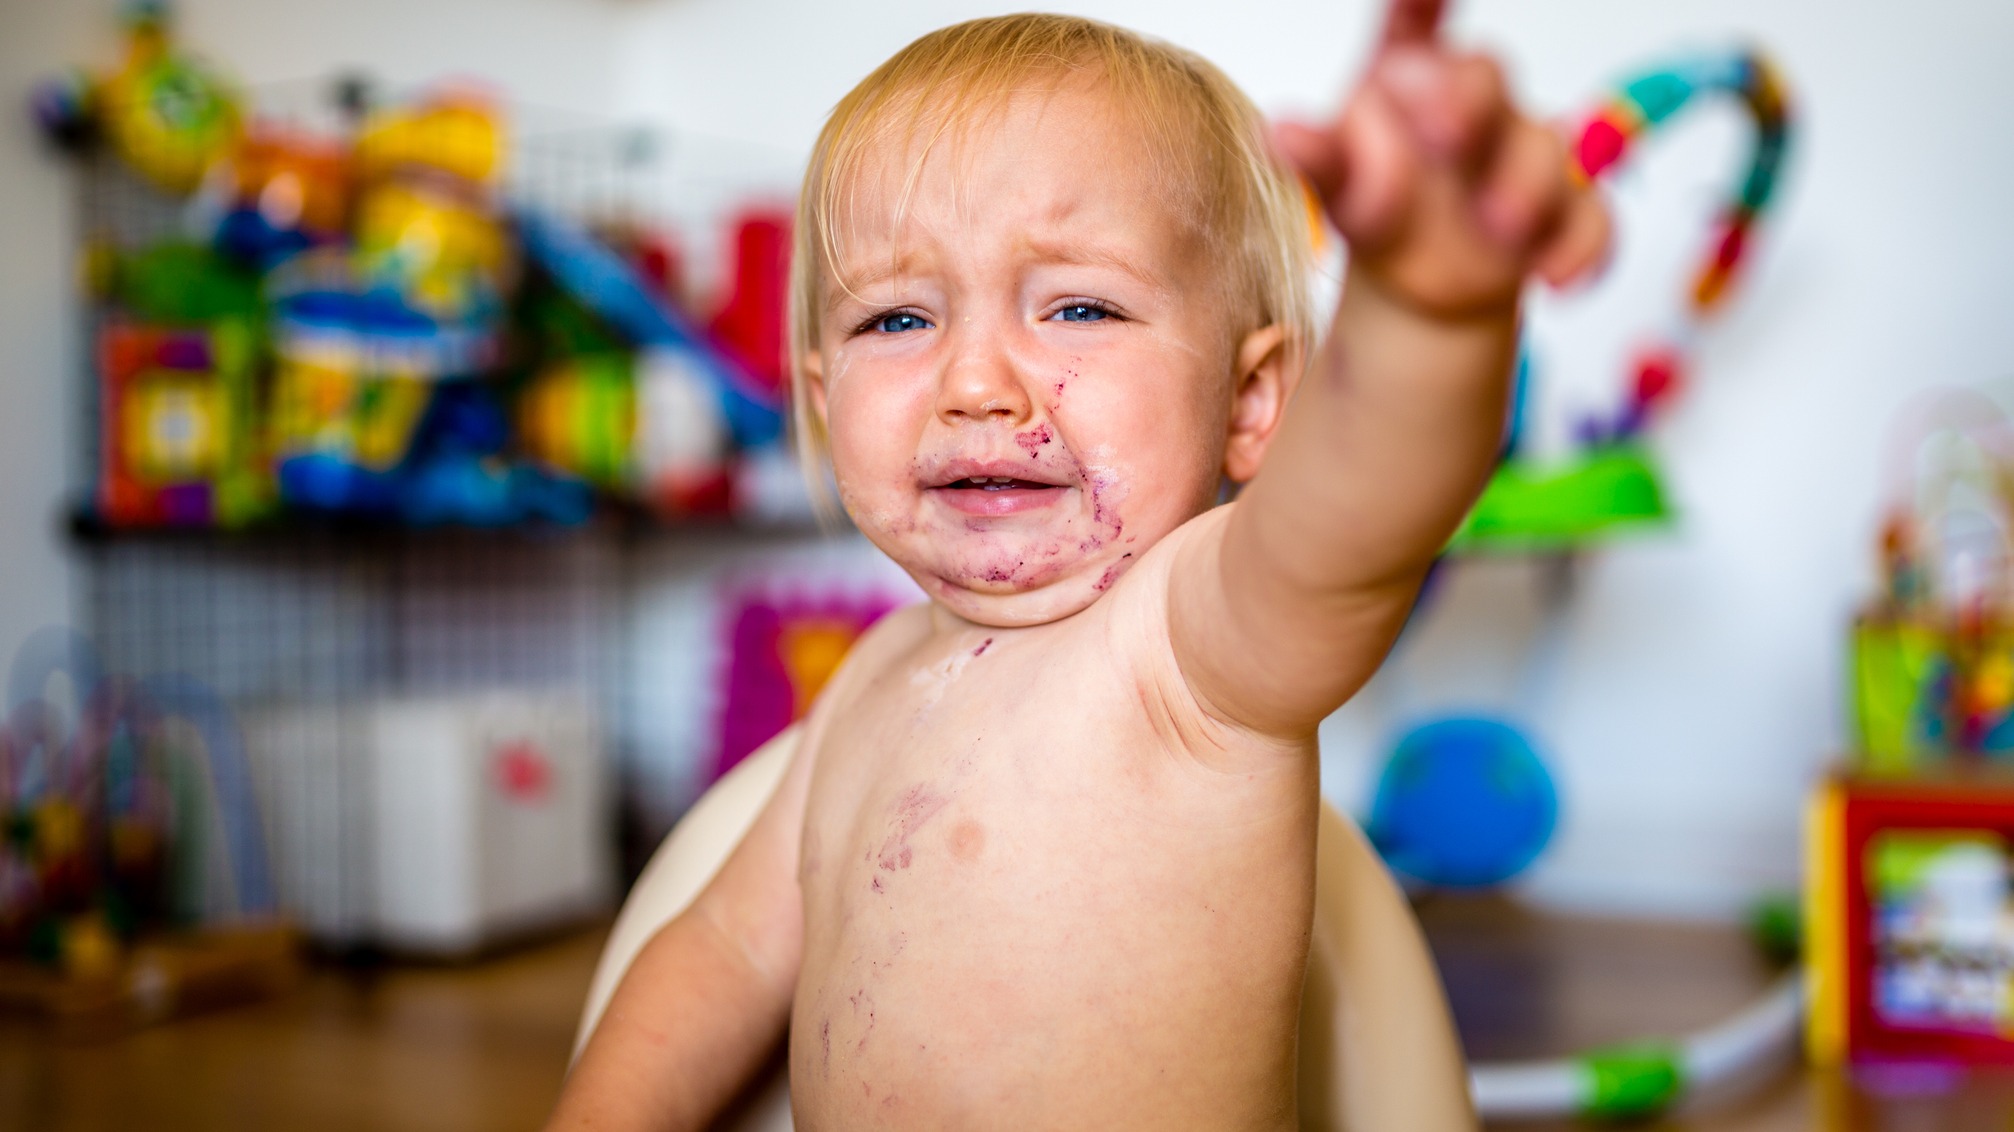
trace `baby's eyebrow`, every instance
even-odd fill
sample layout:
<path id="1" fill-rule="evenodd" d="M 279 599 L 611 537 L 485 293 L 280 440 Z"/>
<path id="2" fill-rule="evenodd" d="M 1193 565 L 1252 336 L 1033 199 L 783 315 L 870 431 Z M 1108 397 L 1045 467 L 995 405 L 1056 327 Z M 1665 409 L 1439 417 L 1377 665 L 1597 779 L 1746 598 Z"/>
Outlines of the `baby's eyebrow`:
<path id="1" fill-rule="evenodd" d="M 1100 267 L 1118 270 L 1144 286 L 1158 290 L 1164 286 L 1164 282 L 1141 268 L 1135 256 L 1128 255 L 1116 249 L 1085 241 L 1061 241 L 1037 238 L 1026 238 L 1020 242 L 1023 254 L 1036 262 L 1069 266 Z"/>
<path id="2" fill-rule="evenodd" d="M 1140 268 L 1138 257 L 1090 241 L 1064 241 L 1031 236 L 1019 239 L 1017 249 L 1024 263 L 1105 268 L 1119 271 L 1145 287 L 1158 291 L 1166 290 L 1166 281 Z M 929 269 L 932 257 L 913 249 L 905 249 L 893 255 L 865 257 L 868 264 L 839 276 L 840 286 L 826 297 L 827 310 L 835 309 L 848 299 L 862 299 L 861 292 L 895 278 Z"/>
<path id="3" fill-rule="evenodd" d="M 867 257 L 872 265 L 850 273 L 837 273 L 840 287 L 826 299 L 828 308 L 835 307 L 847 298 L 860 298 L 859 292 L 903 275 L 915 273 L 919 256 L 914 250 L 905 250 L 884 258 L 879 256 Z"/>

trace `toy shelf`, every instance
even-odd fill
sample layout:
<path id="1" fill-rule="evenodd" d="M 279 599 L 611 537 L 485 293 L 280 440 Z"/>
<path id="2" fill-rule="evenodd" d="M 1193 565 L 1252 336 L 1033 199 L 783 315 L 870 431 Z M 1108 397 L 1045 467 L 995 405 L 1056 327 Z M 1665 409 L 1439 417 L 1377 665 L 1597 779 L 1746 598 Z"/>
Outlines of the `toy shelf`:
<path id="1" fill-rule="evenodd" d="M 640 506 L 605 503 L 586 522 L 565 524 L 531 521 L 492 526 L 445 525 L 417 526 L 400 522 L 339 515 L 282 515 L 234 529 L 198 527 L 122 527 L 108 523 L 87 504 L 72 505 L 63 515 L 63 530 L 73 546 L 89 551 L 117 544 L 208 544 L 220 547 L 311 542 L 342 544 L 359 548 L 453 542 L 480 544 L 517 541 L 612 540 L 621 543 L 655 543 L 680 540 L 730 540 L 749 543 L 816 538 L 851 528 L 842 524 L 829 529 L 808 518 L 756 520 L 726 516 L 692 516 L 669 521 Z"/>
<path id="2" fill-rule="evenodd" d="M 257 790 L 259 823 L 279 904 L 323 948 L 407 946 L 455 953 L 607 906 L 617 845 L 637 865 L 659 829 L 639 829 L 624 790 L 634 750 L 680 728 L 705 729 L 690 704 L 639 693 L 637 650 L 659 646 L 637 626 L 672 619 L 703 638 L 703 595 L 762 554 L 819 536 L 771 433 L 763 467 L 729 480 L 713 465 L 672 502 L 623 478 L 603 419 L 613 375 L 640 383 L 630 395 L 638 421 L 666 404 L 644 359 L 671 350 L 678 412 L 695 412 L 693 366 L 710 382 L 738 332 L 759 341 L 780 323 L 780 282 L 742 278 L 749 251 L 775 253 L 783 160 L 744 155 L 510 106 L 511 138 L 487 218 L 442 211 L 422 219 L 513 242 L 500 365 L 378 389 L 345 377 L 353 410 L 381 416 L 306 428 L 287 420 L 274 293 L 290 259 L 273 260 L 250 295 L 211 271 L 232 228 L 202 187 L 177 196 L 135 171 L 130 156 L 95 148 L 77 156 L 75 179 L 85 358 L 72 382 L 73 489 L 58 517 L 79 568 L 71 620 L 105 674 L 187 678 L 224 706 Z M 437 391 L 452 385 L 479 411 L 458 481 L 478 492 L 524 481 L 542 493 L 528 506 L 490 510 L 466 506 L 419 520 L 405 504 L 289 506 L 284 456 L 365 453 L 385 422 L 417 429 L 442 415 Z M 276 137 L 364 130 L 368 83 L 335 86 L 254 92 L 259 114 Z M 701 437 L 670 427 L 671 460 L 754 460 L 762 408 L 739 386 L 718 395 L 727 425 Z M 468 874 L 430 889 L 405 887 L 425 856 L 410 842 L 461 821 L 482 849 Z M 734 264 L 696 282 L 742 313 L 679 314 L 676 263 L 646 297 L 634 277 L 669 253 Z M 215 845 L 201 851 L 179 899 L 196 919 L 227 916 L 236 884 Z M 238 203 L 243 234 L 287 211 L 284 174 Z M 604 233 L 698 233 L 686 243 L 612 250 Z M 465 106 L 417 97 L 413 117 L 469 126 Z M 237 354 L 228 312 L 234 303 L 266 323 Z M 475 810 L 457 815 L 455 793 L 428 794 L 454 775 L 471 776 Z M 421 131 L 414 161 L 452 162 L 460 151 Z M 354 236 L 316 236 L 304 255 L 362 245 Z M 358 482 L 393 483 L 400 463 L 381 459 Z M 520 402 L 544 382 L 558 410 L 532 410 Z M 406 187 L 421 195 L 443 175 L 432 169 Z M 577 367 L 551 342 L 585 343 Z M 418 773 L 444 750 L 463 762 Z M 466 906 L 462 920 L 443 927 L 440 908 Z"/>

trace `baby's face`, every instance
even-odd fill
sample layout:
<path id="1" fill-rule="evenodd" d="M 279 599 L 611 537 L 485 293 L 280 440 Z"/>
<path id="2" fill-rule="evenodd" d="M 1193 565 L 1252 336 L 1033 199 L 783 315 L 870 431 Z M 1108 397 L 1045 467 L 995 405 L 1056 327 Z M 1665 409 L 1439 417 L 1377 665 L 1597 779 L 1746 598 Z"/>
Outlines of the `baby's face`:
<path id="1" fill-rule="evenodd" d="M 841 501 L 863 532 L 952 612 L 988 625 L 1029 625 L 1086 608 L 1155 542 L 1214 502 L 1222 473 L 1238 343 L 1221 277 L 1225 268 L 1198 231 L 1175 216 L 1149 151 L 1095 91 L 1068 86 L 1052 95 L 1017 95 L 1001 115 L 937 146 L 901 207 L 914 159 L 902 143 L 870 156 L 837 220 L 840 283 L 827 278 L 811 394 L 825 414 Z"/>

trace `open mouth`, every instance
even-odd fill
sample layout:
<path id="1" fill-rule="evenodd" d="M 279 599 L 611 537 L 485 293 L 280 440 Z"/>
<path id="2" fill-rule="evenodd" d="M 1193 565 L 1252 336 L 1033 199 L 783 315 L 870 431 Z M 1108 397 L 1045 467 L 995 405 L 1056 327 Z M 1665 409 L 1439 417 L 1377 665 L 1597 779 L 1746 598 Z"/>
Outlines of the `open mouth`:
<path id="1" fill-rule="evenodd" d="M 1068 485 L 1036 477 L 1045 473 L 1027 466 L 1015 466 L 1016 462 L 957 461 L 942 467 L 925 482 L 929 494 L 951 509 L 972 518 L 1004 518 L 1019 514 L 1045 511 L 1067 495 Z"/>
<path id="2" fill-rule="evenodd" d="M 1004 476 L 976 476 L 962 478 L 943 485 L 944 489 L 995 492 L 1019 490 L 1059 490 L 1062 485 Z"/>

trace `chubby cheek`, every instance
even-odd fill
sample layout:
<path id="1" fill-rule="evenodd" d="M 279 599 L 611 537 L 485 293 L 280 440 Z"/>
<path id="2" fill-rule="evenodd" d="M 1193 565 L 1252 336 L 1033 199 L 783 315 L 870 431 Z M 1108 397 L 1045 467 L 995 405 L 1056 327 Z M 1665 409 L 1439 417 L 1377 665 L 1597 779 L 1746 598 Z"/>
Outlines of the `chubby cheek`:
<path id="1" fill-rule="evenodd" d="M 903 380 L 901 371 L 886 373 L 849 370 L 843 355 L 836 360 L 836 377 L 827 386 L 826 403 L 827 435 L 841 501 L 855 521 L 865 528 L 890 518 L 889 509 L 901 506 L 915 474 L 914 461 L 920 435 L 931 410 L 927 389 L 918 390 L 916 382 Z"/>
<path id="2" fill-rule="evenodd" d="M 1095 475 L 1093 488 L 1100 488 L 1098 514 L 1102 523 L 1127 527 L 1126 533 L 1147 536 L 1149 542 L 1216 502 L 1230 408 L 1211 395 L 1209 378 L 1173 363 L 1188 359 L 1162 359 L 1160 366 L 1142 367 L 1147 379 L 1125 383 L 1072 382 L 1066 377 L 1055 415 Z M 1168 396 L 1169 387 L 1183 389 L 1187 395 Z"/>

